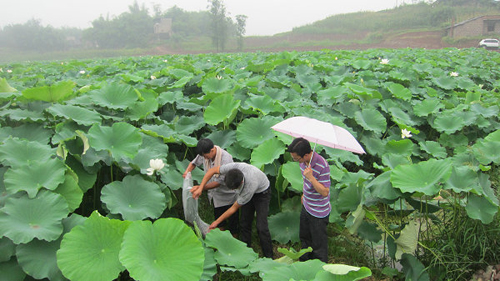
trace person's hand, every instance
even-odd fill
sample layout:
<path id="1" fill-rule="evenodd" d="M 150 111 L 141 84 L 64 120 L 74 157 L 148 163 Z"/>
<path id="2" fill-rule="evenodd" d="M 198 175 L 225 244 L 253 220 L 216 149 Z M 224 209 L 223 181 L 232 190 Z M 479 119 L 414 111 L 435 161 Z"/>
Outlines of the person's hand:
<path id="1" fill-rule="evenodd" d="M 313 175 L 312 168 L 310 167 L 308 167 L 304 169 L 303 175 L 310 181 L 312 181 L 310 180 L 314 177 Z"/>
<path id="2" fill-rule="evenodd" d="M 218 225 L 215 220 L 211 225 L 210 223 L 209 230 L 211 230 L 217 228 Z"/>
<path id="3" fill-rule="evenodd" d="M 185 178 L 188 172 L 187 173 L 187 169 L 182 175 L 183 178 Z"/>
<path id="4" fill-rule="evenodd" d="M 195 185 L 197 186 L 193 186 L 190 191 L 192 193 L 192 197 L 195 199 L 197 199 L 201 196 L 202 192 L 202 190 L 199 185 Z"/>

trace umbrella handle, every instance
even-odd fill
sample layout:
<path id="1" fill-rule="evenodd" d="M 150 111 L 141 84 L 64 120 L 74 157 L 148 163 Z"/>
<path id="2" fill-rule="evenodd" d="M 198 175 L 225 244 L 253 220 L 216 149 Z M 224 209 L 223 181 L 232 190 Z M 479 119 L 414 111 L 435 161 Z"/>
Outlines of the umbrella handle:
<path id="1" fill-rule="evenodd" d="M 315 143 L 313 151 L 309 162 L 308 166 L 310 166 L 314 155 L 317 143 Z"/>

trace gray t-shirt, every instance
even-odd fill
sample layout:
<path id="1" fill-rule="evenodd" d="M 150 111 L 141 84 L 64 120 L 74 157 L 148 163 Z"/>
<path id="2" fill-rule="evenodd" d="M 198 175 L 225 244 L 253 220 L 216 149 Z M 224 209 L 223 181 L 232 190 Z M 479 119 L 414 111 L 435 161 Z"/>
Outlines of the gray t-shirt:
<path id="1" fill-rule="evenodd" d="M 265 173 L 264 174 L 261 170 L 254 166 L 246 163 L 229 163 L 231 164 L 220 165 L 220 173 L 224 175 L 229 171 L 233 169 L 238 169 L 243 173 L 244 183 L 242 187 L 237 189 L 238 196 L 236 201 L 237 201 L 239 205 L 243 205 L 249 202 L 252 198 L 255 193 L 259 193 L 269 189 L 270 183 Z"/>
<path id="2" fill-rule="evenodd" d="M 231 205 L 236 201 L 237 194 L 235 190 L 228 189 L 224 182 L 224 175 L 221 175 L 218 177 L 213 176 L 208 182 L 217 181 L 215 182 L 221 183 L 219 187 L 208 190 L 207 194 L 210 202 L 213 202 L 214 207 L 220 207 L 224 206 Z M 215 167 L 215 163 L 211 160 L 209 161 L 210 165 L 209 167 L 205 167 L 204 162 L 204 156 L 198 155 L 191 163 L 199 167 L 203 166 L 205 173 L 211 168 Z M 226 150 L 221 149 L 222 154 L 221 159 L 221 165 L 233 163 L 233 159 L 231 155 Z"/>

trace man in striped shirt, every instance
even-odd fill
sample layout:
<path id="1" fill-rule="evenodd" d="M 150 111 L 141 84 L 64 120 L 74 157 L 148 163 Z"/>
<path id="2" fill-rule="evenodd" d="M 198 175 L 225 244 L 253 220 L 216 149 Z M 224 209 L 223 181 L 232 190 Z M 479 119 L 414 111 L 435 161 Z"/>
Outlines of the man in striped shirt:
<path id="1" fill-rule="evenodd" d="M 301 241 L 302 248 L 312 247 L 312 253 L 306 253 L 299 260 L 304 261 L 311 259 L 318 259 L 326 263 L 328 262 L 328 245 L 327 226 L 329 222 L 329 215 L 331 210 L 330 199 L 330 169 L 328 164 L 324 158 L 317 153 L 312 151 L 309 141 L 303 138 L 295 138 L 287 148 L 290 153 L 293 160 L 299 162 L 303 177 L 303 194 L 301 199 L 302 207 L 300 218 L 299 236 Z"/>

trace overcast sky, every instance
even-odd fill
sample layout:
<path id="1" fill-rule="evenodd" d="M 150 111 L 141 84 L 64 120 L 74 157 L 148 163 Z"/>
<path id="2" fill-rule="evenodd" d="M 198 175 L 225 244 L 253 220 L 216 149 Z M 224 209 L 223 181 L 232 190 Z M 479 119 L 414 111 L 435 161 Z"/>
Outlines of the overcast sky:
<path id="1" fill-rule="evenodd" d="M 363 11 L 378 11 L 392 8 L 405 2 L 410 3 L 416 0 L 223 0 L 228 14 L 233 18 L 238 14 L 247 15 L 246 35 L 272 35 L 277 33 L 291 31 L 292 28 L 312 23 L 332 15 Z M 71 27 L 86 28 L 91 27 L 91 22 L 101 16 L 112 18 L 128 11 L 128 7 L 133 4 L 135 0 L 0 0 L 0 28 L 10 24 L 22 24 L 31 19 L 40 20 L 43 26 L 49 25 L 56 28 L 65 27 Z M 153 4 L 159 4 L 163 12 L 176 5 L 186 11 L 200 11 L 207 10 L 208 0 L 136 0 L 140 5 L 144 4 L 153 15 Z"/>

